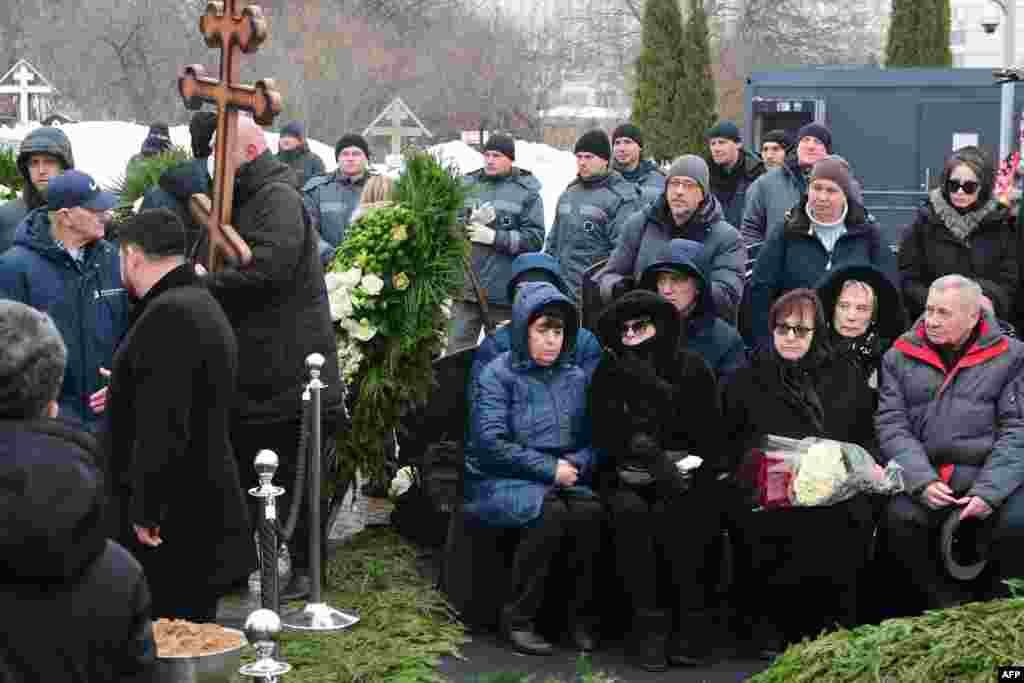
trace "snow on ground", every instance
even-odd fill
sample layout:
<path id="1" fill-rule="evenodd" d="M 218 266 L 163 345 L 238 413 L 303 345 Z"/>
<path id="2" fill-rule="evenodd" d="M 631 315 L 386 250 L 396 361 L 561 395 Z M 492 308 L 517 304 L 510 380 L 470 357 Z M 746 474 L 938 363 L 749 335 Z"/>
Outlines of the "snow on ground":
<path id="1" fill-rule="evenodd" d="M 129 159 L 140 150 L 148 131 L 148 126 L 126 122 L 112 121 L 90 121 L 59 126 L 70 139 L 76 167 L 94 177 L 100 185 L 108 187 L 116 183 L 123 175 Z M 311 150 L 323 159 L 328 171 L 335 169 L 337 164 L 332 147 L 310 138 L 309 143 Z M 0 126 L 0 139 L 21 140 L 39 124 L 9 128 Z M 171 126 L 170 131 L 172 143 L 190 149 L 190 137 L 187 125 Z M 266 139 L 272 152 L 277 153 L 278 133 L 266 132 Z"/>

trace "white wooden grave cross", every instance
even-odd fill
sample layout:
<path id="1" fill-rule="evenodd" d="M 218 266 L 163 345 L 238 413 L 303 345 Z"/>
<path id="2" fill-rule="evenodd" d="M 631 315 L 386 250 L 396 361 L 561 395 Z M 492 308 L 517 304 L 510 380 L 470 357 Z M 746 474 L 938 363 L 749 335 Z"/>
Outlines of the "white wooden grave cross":
<path id="1" fill-rule="evenodd" d="M 30 95 L 51 95 L 56 93 L 55 89 L 45 83 L 45 78 L 42 85 L 29 85 L 35 80 L 37 75 L 24 60 L 21 60 L 7 73 L 17 85 L 0 85 L 0 94 L 16 94 L 19 99 L 19 124 L 29 124 L 29 101 Z"/>
<path id="2" fill-rule="evenodd" d="M 400 97 L 396 97 L 373 121 L 363 132 L 363 136 L 389 136 L 391 140 L 391 155 L 401 155 L 402 137 L 417 137 L 422 136 L 433 137 L 429 130 L 422 124 Z M 410 126 L 402 127 L 402 121 L 408 117 L 415 123 L 415 127 Z M 387 117 L 391 123 L 391 127 L 382 127 L 377 125 Z"/>

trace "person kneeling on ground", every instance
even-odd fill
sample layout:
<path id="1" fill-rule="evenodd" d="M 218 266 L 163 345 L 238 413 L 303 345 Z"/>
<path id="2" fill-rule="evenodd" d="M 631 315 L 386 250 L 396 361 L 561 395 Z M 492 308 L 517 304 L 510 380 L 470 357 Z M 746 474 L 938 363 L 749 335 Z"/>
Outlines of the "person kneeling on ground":
<path id="1" fill-rule="evenodd" d="M 666 661 L 676 665 L 695 665 L 711 653 L 707 636 L 710 624 L 704 605 L 703 569 L 720 524 L 717 497 L 713 494 L 715 462 L 723 451 L 718 441 L 723 426 L 715 377 L 701 357 L 679 347 L 679 320 L 674 306 L 656 294 L 643 291 L 628 292 L 602 314 L 598 325 L 607 353 L 595 372 L 589 398 L 595 446 L 603 453 L 598 487 L 611 512 L 618 575 L 629 596 L 633 612 L 632 658 L 638 667 L 652 671 L 666 670 Z M 688 453 L 706 459 L 691 480 L 685 479 L 675 464 Z M 659 556 L 666 557 L 671 581 L 659 581 Z M 672 612 L 676 616 L 675 632 L 666 652 L 666 643 Z M 671 593 L 659 600 L 658 585 L 672 585 Z M 685 543 L 679 538 L 679 525 L 685 521 Z"/>
<path id="2" fill-rule="evenodd" d="M 555 558 L 564 545 L 569 548 L 574 591 L 568 598 L 567 615 L 574 646 L 588 652 L 596 646 L 590 623 L 595 573 L 595 556 L 599 548 L 602 508 L 590 486 L 596 456 L 591 447 L 586 410 L 587 373 L 573 361 L 578 319 L 573 303 L 551 284 L 530 282 L 517 295 L 513 308 L 511 349 L 483 368 L 471 416 L 472 447 L 466 454 L 463 514 L 474 523 L 490 527 L 522 530 L 513 561 L 513 584 L 501 614 L 503 632 L 517 650 L 533 655 L 549 655 L 554 647 L 535 631 L 535 621 L 546 592 L 546 581 Z"/>

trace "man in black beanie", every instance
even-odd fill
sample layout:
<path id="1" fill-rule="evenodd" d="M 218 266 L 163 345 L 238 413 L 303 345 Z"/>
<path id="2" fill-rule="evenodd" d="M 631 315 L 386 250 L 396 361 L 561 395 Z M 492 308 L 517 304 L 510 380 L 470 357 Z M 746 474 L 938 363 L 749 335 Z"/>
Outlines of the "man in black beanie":
<path id="1" fill-rule="evenodd" d="M 619 173 L 608 168 L 611 157 L 611 144 L 605 131 L 595 129 L 584 133 L 577 142 L 574 149 L 577 162 L 578 176 L 560 196 L 554 224 L 548 234 L 544 251 L 559 261 L 572 297 L 578 306 L 582 301 L 581 290 L 583 275 L 586 270 L 609 256 L 616 244 L 622 224 L 634 212 L 641 208 L 642 198 L 637 186 L 625 179 Z"/>
<path id="2" fill-rule="evenodd" d="M 485 303 L 481 301 L 470 278 L 466 277 L 461 299 L 454 302 L 449 331 L 448 353 L 476 345 L 485 316 L 494 324 L 511 319 L 512 302 L 508 296 L 508 284 L 513 272 L 512 262 L 519 254 L 539 251 L 543 245 L 545 230 L 543 204 L 540 194 L 540 182 L 529 172 L 515 166 L 515 140 L 506 134 L 491 135 L 484 146 L 484 167 L 465 176 L 464 182 L 467 188 L 467 210 L 490 205 L 494 210 L 492 219 L 469 220 L 467 235 L 472 243 L 471 262 L 484 293 Z M 477 211 L 477 216 L 488 213 Z"/>
<path id="3" fill-rule="evenodd" d="M 766 170 L 761 158 L 743 147 L 740 131 L 732 121 L 721 121 L 706 131 L 705 137 L 709 151 L 708 165 L 710 173 L 710 191 L 714 194 L 722 209 L 726 221 L 734 227 L 741 225 L 748 187 Z"/>
<path id="4" fill-rule="evenodd" d="M 370 152 L 368 143 L 362 135 L 350 133 L 341 137 L 335 145 L 335 152 L 339 167 L 334 172 L 313 177 L 302 186 L 303 201 L 320 235 L 319 255 L 324 265 L 331 260 L 335 251 L 344 239 L 353 213 L 358 206 L 361 194 L 370 175 L 369 162 Z"/>
<path id="5" fill-rule="evenodd" d="M 305 136 L 302 123 L 298 121 L 291 121 L 281 129 L 279 140 L 277 159 L 292 168 L 298 176 L 300 188 L 309 180 L 325 173 L 325 167 L 322 159 L 311 151 Z"/>
<path id="6" fill-rule="evenodd" d="M 620 125 L 613 131 L 611 138 L 614 156 L 613 167 L 627 180 L 635 184 L 641 193 L 644 204 L 649 204 L 664 192 L 665 176 L 653 161 L 641 159 L 643 144 L 642 132 L 634 124 L 626 122 Z"/>
<path id="7" fill-rule="evenodd" d="M 785 162 L 785 157 L 792 147 L 793 143 L 791 137 L 787 131 L 780 129 L 775 129 L 763 135 L 761 146 L 761 154 L 766 170 L 781 167 Z"/>

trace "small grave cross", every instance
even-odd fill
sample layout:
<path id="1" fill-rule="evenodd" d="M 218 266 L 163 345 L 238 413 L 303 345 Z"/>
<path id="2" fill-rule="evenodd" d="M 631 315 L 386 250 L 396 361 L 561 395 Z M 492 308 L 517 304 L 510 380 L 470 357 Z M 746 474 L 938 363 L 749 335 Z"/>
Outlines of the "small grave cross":
<path id="1" fill-rule="evenodd" d="M 432 137 L 431 133 L 418 119 L 400 97 L 396 97 L 374 120 L 363 132 L 363 136 L 389 136 L 391 140 L 391 153 L 395 155 L 401 155 L 401 147 L 402 137 L 416 137 L 423 136 Z M 415 124 L 415 127 L 402 127 L 402 121 L 407 118 L 411 118 Z M 391 127 L 381 127 L 377 125 L 383 118 L 390 118 Z"/>
<path id="2" fill-rule="evenodd" d="M 45 83 L 44 78 L 42 84 L 36 85 L 30 84 L 38 78 L 36 74 L 22 59 L 8 74 L 17 85 L 8 85 L 0 86 L 0 93 L 17 95 L 19 100 L 18 116 L 20 124 L 28 124 L 30 119 L 30 95 L 51 95 L 55 93 L 54 89 Z"/>
<path id="3" fill-rule="evenodd" d="M 261 79 L 253 86 L 239 84 L 240 53 L 254 53 L 268 36 L 267 23 L 259 6 L 247 5 L 239 12 L 237 0 L 208 1 L 206 13 L 200 19 L 200 29 L 208 47 L 221 49 L 220 80 L 209 78 L 201 65 L 185 66 L 178 79 L 178 88 L 187 109 L 198 110 L 204 102 L 216 104 L 218 119 L 215 146 L 215 172 L 212 207 L 205 219 L 208 229 L 209 247 L 207 265 L 211 273 L 219 270 L 226 255 L 241 265 L 247 265 L 252 259 L 251 250 L 230 224 L 237 162 L 230 153 L 237 133 L 239 111 L 252 112 L 255 122 L 268 126 L 281 109 L 281 98 L 272 79 Z M 197 211 L 193 202 L 193 211 L 202 217 L 203 210 Z"/>

